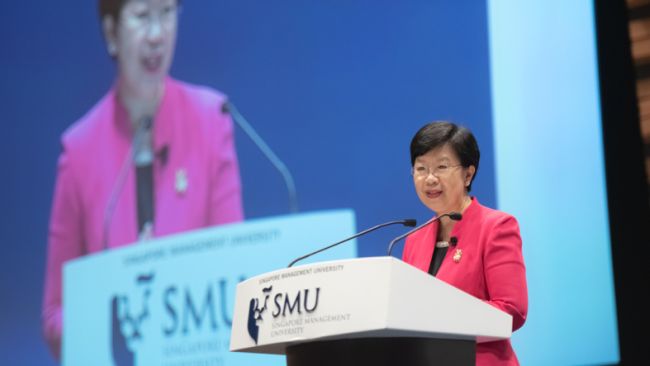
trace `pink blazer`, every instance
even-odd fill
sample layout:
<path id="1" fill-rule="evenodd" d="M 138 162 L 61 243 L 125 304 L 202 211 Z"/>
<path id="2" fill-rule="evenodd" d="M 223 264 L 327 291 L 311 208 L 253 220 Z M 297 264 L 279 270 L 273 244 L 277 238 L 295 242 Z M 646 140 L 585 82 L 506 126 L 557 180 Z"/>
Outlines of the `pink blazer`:
<path id="1" fill-rule="evenodd" d="M 518 225 L 514 217 L 505 213 L 480 205 L 477 199 L 473 197 L 472 202 L 463 214 L 462 220 L 456 223 L 450 236 L 458 238 L 456 246 L 449 247 L 436 276 L 440 280 L 444 281 L 484 301 L 513 316 L 513 331 L 521 327 L 525 322 L 527 311 L 527 288 L 522 250 L 522 243 Z M 404 261 L 428 273 L 437 234 L 438 224 L 437 222 L 407 237 L 403 257 Z M 477 344 L 477 366 L 495 365 L 519 365 L 509 340 Z"/>
<path id="2" fill-rule="evenodd" d="M 154 236 L 161 236 L 218 224 L 241 221 L 243 217 L 239 171 L 235 150 L 232 121 L 221 109 L 226 97 L 214 90 L 184 83 L 168 78 L 165 82 L 165 92 L 153 125 L 153 147 L 158 156 L 154 163 Z M 63 149 L 58 162 L 58 169 L 49 228 L 47 264 L 42 319 L 45 337 L 58 359 L 62 329 L 61 299 L 62 295 L 62 266 L 68 260 L 103 249 L 103 225 L 107 204 L 116 183 L 118 173 L 128 153 L 132 138 L 130 123 L 126 111 L 118 101 L 114 87 L 83 117 L 69 128 L 62 136 Z M 133 168 L 128 175 L 114 210 L 109 231 L 108 247 L 113 248 L 136 242 L 138 234 L 135 177 Z"/>

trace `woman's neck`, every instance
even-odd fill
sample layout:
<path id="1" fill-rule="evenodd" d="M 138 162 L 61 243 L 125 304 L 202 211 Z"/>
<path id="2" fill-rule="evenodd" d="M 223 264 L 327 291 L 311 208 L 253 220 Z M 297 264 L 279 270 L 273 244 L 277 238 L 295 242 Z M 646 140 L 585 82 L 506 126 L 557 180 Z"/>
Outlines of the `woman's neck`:
<path id="1" fill-rule="evenodd" d="M 157 111 L 162 98 L 164 86 L 162 85 L 148 93 L 138 93 L 130 89 L 128 86 L 123 83 L 118 83 L 118 97 L 120 102 L 125 109 L 133 126 L 134 126 L 145 118 L 153 118 Z"/>
<path id="2" fill-rule="evenodd" d="M 452 219 L 448 217 L 442 217 L 439 223 L 437 236 L 436 241 L 449 241 L 451 233 L 457 221 Z M 457 212 L 463 214 L 467 208 L 471 203 L 471 198 L 467 194 L 463 200 L 460 208 Z"/>

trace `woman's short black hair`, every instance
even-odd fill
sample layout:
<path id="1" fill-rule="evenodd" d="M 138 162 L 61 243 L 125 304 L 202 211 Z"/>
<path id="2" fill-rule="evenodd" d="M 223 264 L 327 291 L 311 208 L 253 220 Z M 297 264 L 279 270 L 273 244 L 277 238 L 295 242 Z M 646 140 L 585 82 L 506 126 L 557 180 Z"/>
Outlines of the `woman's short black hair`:
<path id="1" fill-rule="evenodd" d="M 98 0 L 98 8 L 100 21 L 104 19 L 105 16 L 110 16 L 116 21 L 118 20 L 121 9 L 128 0 Z"/>
<path id="2" fill-rule="evenodd" d="M 104 17 L 108 15 L 112 17 L 115 21 L 119 21 L 119 15 L 122 8 L 129 0 L 98 0 L 98 9 L 100 21 L 104 20 Z M 176 3 L 180 6 L 180 0 L 177 0 Z"/>
<path id="3" fill-rule="evenodd" d="M 468 129 L 446 121 L 435 121 L 428 124 L 419 129 L 413 138 L 410 145 L 411 165 L 414 165 L 416 158 L 425 154 L 432 150 L 448 144 L 458 157 L 462 166 L 466 168 L 473 165 L 476 171 L 467 189 L 468 193 L 471 189 L 471 186 L 479 167 L 480 153 L 477 142 L 472 132 Z"/>

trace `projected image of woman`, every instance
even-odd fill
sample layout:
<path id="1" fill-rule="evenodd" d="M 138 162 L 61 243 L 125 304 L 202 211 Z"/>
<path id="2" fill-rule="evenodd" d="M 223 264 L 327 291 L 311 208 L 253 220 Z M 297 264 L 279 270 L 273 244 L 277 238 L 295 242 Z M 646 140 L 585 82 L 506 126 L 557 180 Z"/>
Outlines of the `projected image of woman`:
<path id="1" fill-rule="evenodd" d="M 510 215 L 481 205 L 477 199 L 469 194 L 479 166 L 480 152 L 473 134 L 467 129 L 448 122 L 433 122 L 422 127 L 413 137 L 410 147 L 413 180 L 418 197 L 424 205 L 439 215 L 452 212 L 462 213 L 462 221 L 453 221 L 447 216 L 407 237 L 403 254 L 403 260 L 511 315 L 513 319 L 513 331 L 521 327 L 526 320 L 527 308 L 527 288 L 521 238 L 517 221 Z M 519 365 L 509 340 L 476 344 L 476 364 L 481 366 L 488 365 Z"/>
<path id="2" fill-rule="evenodd" d="M 214 90 L 177 81 L 168 75 L 175 47 L 178 21 L 178 0 L 99 0 L 99 13 L 109 55 L 115 60 L 116 80 L 105 96 L 89 111 L 63 133 L 49 228 L 47 265 L 42 318 L 45 336 L 56 358 L 60 352 L 62 329 L 62 266 L 66 261 L 82 255 L 133 243 L 143 238 L 155 237 L 203 227 L 243 220 L 239 171 L 234 145 L 232 120 L 221 110 L 226 97 Z"/>

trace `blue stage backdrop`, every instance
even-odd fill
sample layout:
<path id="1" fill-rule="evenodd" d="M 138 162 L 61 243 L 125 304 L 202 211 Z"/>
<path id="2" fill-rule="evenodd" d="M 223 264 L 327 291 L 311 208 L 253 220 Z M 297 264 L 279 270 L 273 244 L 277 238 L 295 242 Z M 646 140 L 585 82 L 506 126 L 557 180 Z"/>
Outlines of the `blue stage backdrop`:
<path id="1" fill-rule="evenodd" d="M 431 120 L 446 119 L 470 127 L 481 146 L 481 164 L 473 192 L 483 204 L 513 213 L 521 222 L 530 290 L 530 320 L 513 338 L 522 365 L 598 364 L 617 361 L 618 353 L 601 140 L 593 12 L 591 1 L 547 1 L 534 6 L 493 1 L 287 1 L 279 2 L 184 0 L 172 75 L 184 81 L 211 86 L 226 93 L 291 170 L 295 178 L 301 211 L 353 208 L 359 230 L 396 218 L 428 219 L 432 214 L 419 203 L 412 184 L 408 147 L 415 130 Z M 4 170 L 0 195 L 3 208 L 0 292 L 0 359 L 14 365 L 53 365 L 41 336 L 40 319 L 48 221 L 61 133 L 98 101 L 114 81 L 114 64 L 105 51 L 94 1 L 59 2 L 35 1 L 6 3 L 0 17 L 3 50 L 0 56 L 0 99 L 5 137 L 0 150 Z M 246 218 L 258 218 L 288 213 L 288 198 L 281 177 L 239 128 L 236 141 L 243 182 Z M 358 240 L 358 256 L 382 256 L 389 241 L 404 229 L 389 228 Z M 571 225 L 558 225 L 551 215 L 572 210 Z"/>

